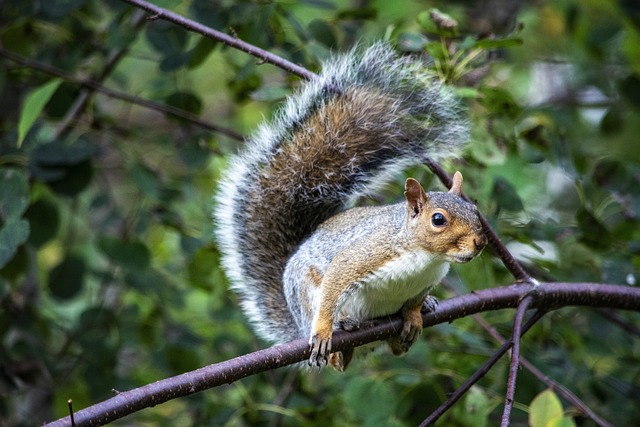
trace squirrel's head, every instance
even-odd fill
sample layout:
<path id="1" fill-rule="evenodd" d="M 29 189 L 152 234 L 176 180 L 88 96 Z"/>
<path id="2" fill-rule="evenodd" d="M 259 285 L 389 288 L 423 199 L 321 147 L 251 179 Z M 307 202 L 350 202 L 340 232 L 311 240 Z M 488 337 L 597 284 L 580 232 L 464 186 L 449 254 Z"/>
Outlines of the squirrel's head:
<path id="1" fill-rule="evenodd" d="M 410 235 L 417 239 L 416 243 L 429 252 L 441 255 L 449 261 L 461 263 L 468 262 L 478 255 L 488 242 L 479 219 L 477 207 L 473 204 L 466 201 L 462 196 L 462 175 L 459 171 L 453 175 L 453 183 L 449 192 L 432 192 L 426 193 L 418 181 L 412 178 L 407 179 L 405 185 L 405 193 L 407 212 L 407 227 Z"/>

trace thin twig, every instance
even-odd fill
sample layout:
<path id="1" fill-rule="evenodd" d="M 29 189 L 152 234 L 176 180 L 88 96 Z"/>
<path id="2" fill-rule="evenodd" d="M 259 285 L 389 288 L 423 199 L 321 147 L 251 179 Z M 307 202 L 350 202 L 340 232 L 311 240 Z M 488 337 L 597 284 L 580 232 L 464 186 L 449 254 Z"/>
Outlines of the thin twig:
<path id="1" fill-rule="evenodd" d="M 84 111 L 88 103 L 90 97 L 96 89 L 84 88 L 79 94 L 76 99 L 67 112 L 61 123 L 56 130 L 54 135 L 54 139 L 59 139 L 71 130 L 71 124 L 75 122 Z M 123 57 L 129 50 L 129 44 L 111 53 L 108 57 L 105 65 L 101 72 L 96 77 L 94 81 L 101 84 L 110 74 Z M 132 18 L 132 23 L 131 27 L 136 31 L 141 29 L 145 20 L 145 13 L 137 9 Z M 133 37 L 130 42 L 133 42 Z"/>
<path id="2" fill-rule="evenodd" d="M 258 58 L 264 62 L 270 63 L 302 78 L 306 80 L 311 80 L 317 77 L 317 75 L 308 70 L 270 52 L 266 51 L 248 43 L 211 28 L 180 15 L 142 0 L 120 0 L 148 12 L 152 14 L 152 19 L 161 19 L 178 25 L 186 29 L 221 42 Z"/>
<path id="3" fill-rule="evenodd" d="M 529 306 L 533 301 L 533 295 L 529 295 L 522 300 L 517 309 L 514 321 L 512 340 L 512 344 L 511 359 L 505 399 L 505 405 L 502 418 L 502 427 L 508 427 L 510 422 L 510 416 L 515 396 L 516 383 L 517 375 L 520 364 L 520 339 L 523 319 Z"/>
<path id="4" fill-rule="evenodd" d="M 61 78 L 66 81 L 94 90 L 112 98 L 121 100 L 183 119 L 202 128 L 210 130 L 240 141 L 244 139 L 242 135 L 233 130 L 216 125 L 201 119 L 194 115 L 183 110 L 167 105 L 160 104 L 149 100 L 107 88 L 96 81 L 80 79 L 67 72 L 52 66 L 25 58 L 13 52 L 0 48 L 0 55 L 5 57 L 16 63 L 28 68 Z"/>
<path id="5" fill-rule="evenodd" d="M 472 375 L 457 389 L 449 396 L 450 397 L 432 413 L 419 425 L 425 427 L 433 424 L 449 409 L 476 383 L 484 376 L 511 347 L 513 343 L 513 337 L 505 341 L 501 347 L 493 353 L 491 357 Z M 521 329 L 521 334 L 525 333 L 545 314 L 541 310 L 533 315 Z"/>

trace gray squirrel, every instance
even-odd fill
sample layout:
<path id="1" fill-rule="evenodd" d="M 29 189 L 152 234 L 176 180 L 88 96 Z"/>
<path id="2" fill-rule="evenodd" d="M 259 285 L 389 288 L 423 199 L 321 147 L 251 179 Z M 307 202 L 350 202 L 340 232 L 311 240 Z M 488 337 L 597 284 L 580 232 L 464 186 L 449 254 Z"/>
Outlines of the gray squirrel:
<path id="1" fill-rule="evenodd" d="M 361 321 L 400 312 L 404 320 L 402 334 L 387 341 L 395 355 L 405 353 L 422 333 L 421 308 L 431 289 L 447 274 L 450 262 L 468 262 L 480 253 L 487 243 L 475 205 L 461 198 L 462 175 L 456 171 L 450 192 L 425 192 L 417 180 L 407 178 L 403 202 L 385 206 L 347 208 L 359 198 L 372 193 L 408 166 L 422 163 L 426 157 L 439 158 L 456 154 L 467 138 L 467 127 L 454 98 L 426 68 L 419 59 L 397 56 L 387 43 L 379 42 L 365 49 L 357 48 L 326 61 L 318 78 L 305 83 L 291 96 L 270 124 L 263 124 L 232 161 L 221 182 L 216 199 L 216 230 L 223 266 L 245 312 L 261 337 L 277 344 L 301 338 L 309 339 L 311 351 L 309 365 L 321 367 L 328 363 L 340 371 L 347 368 L 354 351 L 331 352 L 331 340 L 334 329 L 356 329 Z"/>

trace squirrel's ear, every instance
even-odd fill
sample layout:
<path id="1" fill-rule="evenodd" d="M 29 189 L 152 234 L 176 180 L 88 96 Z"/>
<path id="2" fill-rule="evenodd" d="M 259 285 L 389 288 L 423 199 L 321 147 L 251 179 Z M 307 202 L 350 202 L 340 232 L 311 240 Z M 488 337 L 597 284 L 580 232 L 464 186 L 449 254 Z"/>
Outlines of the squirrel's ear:
<path id="1" fill-rule="evenodd" d="M 427 196 L 424 190 L 418 181 L 412 178 L 407 178 L 405 185 L 405 190 L 404 194 L 407 202 L 407 209 L 412 218 L 418 216 L 422 211 L 425 204 L 427 200 Z"/>
<path id="2" fill-rule="evenodd" d="M 451 189 L 450 187 L 449 193 L 455 194 L 457 196 L 461 196 L 462 194 L 462 188 L 463 178 L 462 174 L 458 171 L 457 170 L 453 176 L 452 183 Z"/>

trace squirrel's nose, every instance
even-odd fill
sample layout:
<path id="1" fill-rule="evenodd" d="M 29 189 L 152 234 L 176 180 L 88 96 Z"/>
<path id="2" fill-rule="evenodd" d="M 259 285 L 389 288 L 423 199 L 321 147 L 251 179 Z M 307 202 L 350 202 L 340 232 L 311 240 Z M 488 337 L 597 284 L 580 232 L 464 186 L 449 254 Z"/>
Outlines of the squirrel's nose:
<path id="1" fill-rule="evenodd" d="M 487 244 L 487 240 L 486 235 L 482 234 L 476 238 L 473 239 L 474 244 L 477 251 L 479 251 L 483 249 Z"/>

